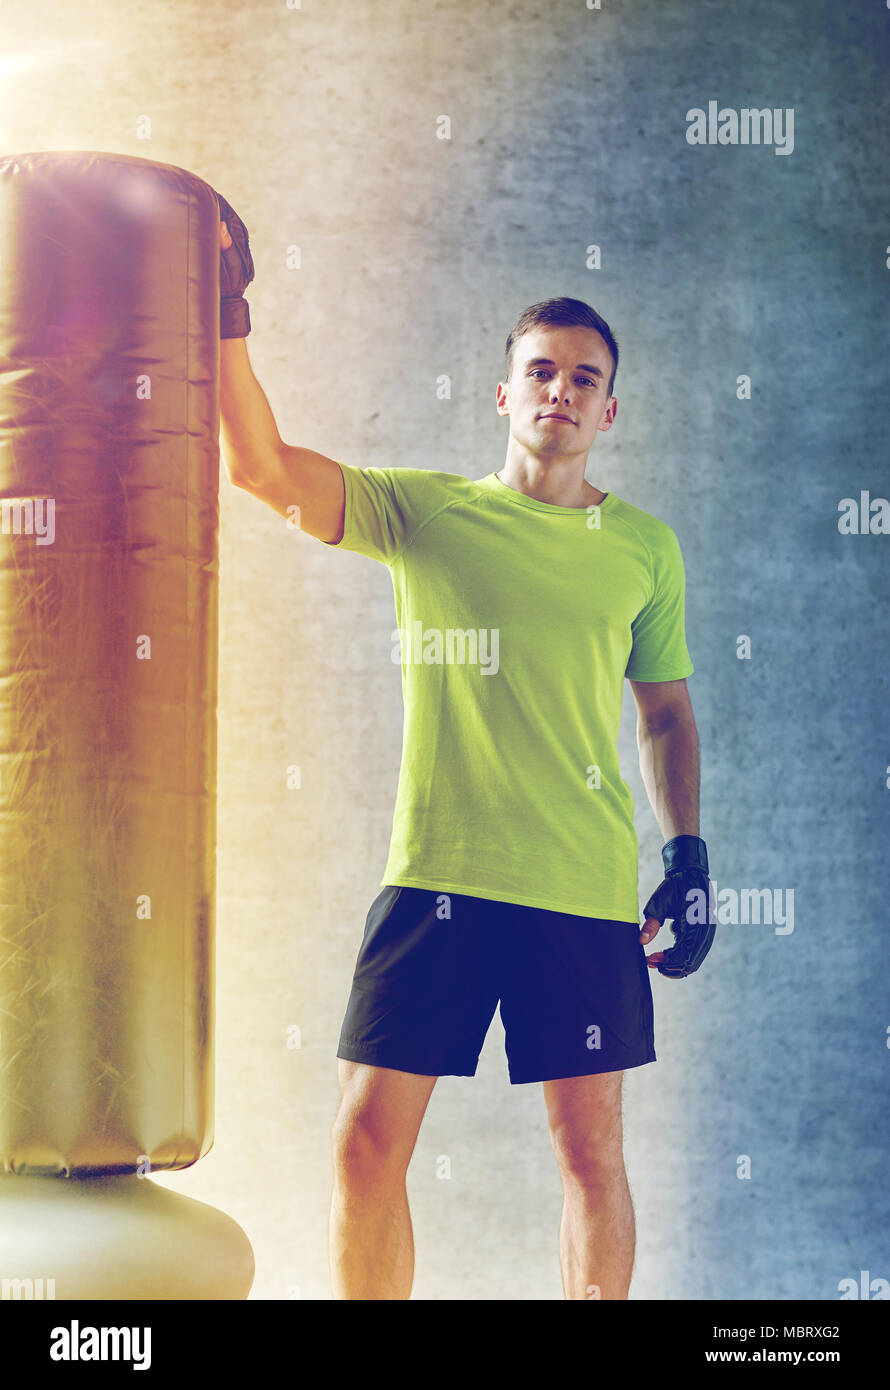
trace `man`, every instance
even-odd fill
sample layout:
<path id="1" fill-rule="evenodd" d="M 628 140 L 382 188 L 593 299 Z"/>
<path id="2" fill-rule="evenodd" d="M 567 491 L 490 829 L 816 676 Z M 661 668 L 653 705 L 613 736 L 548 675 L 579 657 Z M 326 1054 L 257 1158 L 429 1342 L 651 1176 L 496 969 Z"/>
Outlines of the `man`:
<path id="1" fill-rule="evenodd" d="M 338 1047 L 341 1104 L 336 1123 L 329 1254 L 336 1298 L 408 1299 L 413 1281 L 413 1241 L 405 1178 L 423 1116 L 438 1075 L 472 1075 L 494 1011 L 500 1005 L 511 1083 L 541 1082 L 565 1198 L 559 1248 L 565 1297 L 626 1299 L 633 1265 L 634 1219 L 622 1153 L 621 1086 L 624 1070 L 655 1061 L 650 969 L 678 979 L 698 968 L 714 937 L 705 846 L 698 833 L 698 740 L 685 679 L 694 671 L 685 642 L 683 562 L 675 534 L 665 523 L 585 480 L 585 465 L 595 438 L 615 423 L 618 346 L 606 322 L 581 300 L 555 299 L 527 308 L 507 339 L 507 370 L 497 389 L 497 410 L 511 422 L 504 467 L 477 481 L 433 470 L 355 467 L 283 442 L 246 355 L 249 317 L 242 293 L 253 274 L 246 229 L 222 198 L 221 402 L 223 447 L 232 480 L 287 517 L 297 508 L 302 529 L 330 546 L 351 549 L 388 565 L 399 617 L 392 656 L 401 663 L 406 721 L 390 852 L 379 893 L 369 911 Z M 640 764 L 649 799 L 665 836 L 665 880 L 647 903 L 640 932 L 632 796 L 620 773 L 616 740 L 625 675 L 637 699 Z M 643 948 L 670 918 L 677 945 L 646 957 Z M 697 919 L 687 905 L 697 895 L 707 906 Z"/>

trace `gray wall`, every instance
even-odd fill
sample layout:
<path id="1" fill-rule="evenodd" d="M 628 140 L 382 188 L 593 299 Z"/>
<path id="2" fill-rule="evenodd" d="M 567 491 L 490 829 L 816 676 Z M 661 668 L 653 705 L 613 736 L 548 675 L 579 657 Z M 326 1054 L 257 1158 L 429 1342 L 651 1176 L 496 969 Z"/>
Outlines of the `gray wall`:
<path id="1" fill-rule="evenodd" d="M 632 1298 L 837 1298 L 840 1279 L 890 1275 L 886 1157 L 890 1011 L 881 943 L 888 892 L 887 598 L 890 536 L 839 534 L 841 498 L 890 495 L 886 455 L 888 10 L 876 3 L 619 0 L 450 4 L 305 0 L 301 10 L 245 3 L 114 6 L 93 1 L 79 8 L 13 4 L 9 50 L 44 55 L 12 77 L 0 107 L 3 149 L 111 149 L 188 167 L 222 191 L 248 224 L 256 263 L 249 351 L 286 439 L 359 465 L 432 467 L 479 477 L 502 466 L 507 426 L 493 406 L 506 332 L 525 305 L 558 293 L 585 298 L 609 320 L 621 345 L 616 428 L 596 441 L 587 478 L 670 522 L 685 552 L 692 697 L 702 745 L 702 828 L 718 888 L 794 891 L 794 931 L 726 923 L 702 972 L 681 983 L 654 976 L 658 1062 L 626 1077 L 626 1152 L 639 1234 Z M 258 1256 L 254 1298 L 330 1298 L 326 1245 L 338 1034 L 357 946 L 386 856 L 401 744 L 401 679 L 390 659 L 392 592 L 385 568 L 288 531 L 276 515 L 223 481 L 216 1147 L 198 1166 L 156 1180 L 222 1206 L 244 1224 Z M 443 1078 L 435 1089 L 408 1178 L 417 1255 L 416 1299 L 561 1299 L 556 1239 L 562 1198 L 539 1086 L 509 1087 L 499 1016 L 494 1019 L 475 1079 Z M 794 108 L 794 149 L 686 143 L 686 112 L 713 99 L 725 107 Z M 641 902 L 660 879 L 660 835 L 637 772 L 633 699 L 627 690 L 620 747 L 641 837 Z M 285 790 L 285 769 L 297 763 L 303 787 Z M 451 400 L 435 398 L 440 374 L 452 377 Z M 440 115 L 452 119 L 451 140 L 435 138 Z M 453 1178 L 436 1178 L 440 1154 L 450 1156 Z M 586 268 L 589 245 L 601 247 L 601 269 Z M 751 377 L 751 399 L 737 399 L 739 376 Z"/>

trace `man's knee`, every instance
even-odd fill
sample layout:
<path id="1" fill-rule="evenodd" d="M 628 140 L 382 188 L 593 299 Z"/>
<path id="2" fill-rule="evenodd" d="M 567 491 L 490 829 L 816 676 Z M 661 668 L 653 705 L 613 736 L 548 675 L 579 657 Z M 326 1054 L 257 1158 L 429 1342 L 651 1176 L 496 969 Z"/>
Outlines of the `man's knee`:
<path id="1" fill-rule="evenodd" d="M 545 1084 L 551 1142 L 562 1175 L 591 1185 L 604 1185 L 622 1177 L 624 1170 L 621 1112 L 621 1072 Z"/>
<path id="2" fill-rule="evenodd" d="M 340 1063 L 341 1098 L 332 1133 L 334 1161 L 340 1172 L 363 1172 L 374 1175 L 404 1176 L 411 1159 L 421 1120 L 436 1079 L 360 1064 Z"/>
<path id="3" fill-rule="evenodd" d="M 614 1183 L 626 1180 L 623 1152 L 620 1143 L 584 1137 L 580 1139 L 563 1135 L 558 1141 L 555 1137 L 553 1145 L 560 1172 L 563 1178 L 588 1188 L 605 1188 Z"/>
<path id="4" fill-rule="evenodd" d="M 400 1146 L 398 1136 L 386 1122 L 386 1118 L 368 1097 L 352 1097 L 347 1095 L 342 1098 L 332 1131 L 332 1148 L 335 1165 L 342 1172 L 366 1171 L 372 1173 L 400 1167 Z"/>

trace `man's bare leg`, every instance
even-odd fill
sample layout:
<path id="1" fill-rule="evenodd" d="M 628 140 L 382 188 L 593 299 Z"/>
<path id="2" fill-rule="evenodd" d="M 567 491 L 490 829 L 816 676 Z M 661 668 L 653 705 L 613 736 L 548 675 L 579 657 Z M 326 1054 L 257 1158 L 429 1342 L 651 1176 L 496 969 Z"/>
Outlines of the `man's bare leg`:
<path id="1" fill-rule="evenodd" d="M 414 1276 L 414 1245 L 406 1187 L 406 1175 L 426 1107 L 438 1078 L 338 1059 L 341 1101 L 333 1129 L 333 1183 L 330 1220 L 329 1260 L 334 1298 L 344 1300 L 409 1300 Z"/>
<path id="2" fill-rule="evenodd" d="M 623 1158 L 621 1112 L 621 1072 L 543 1082 L 552 1142 L 563 1182 L 564 1200 L 559 1239 L 559 1250 L 564 1294 L 567 1299 L 624 1300 L 628 1295 L 635 1253 L 635 1226 L 633 1208 Z"/>

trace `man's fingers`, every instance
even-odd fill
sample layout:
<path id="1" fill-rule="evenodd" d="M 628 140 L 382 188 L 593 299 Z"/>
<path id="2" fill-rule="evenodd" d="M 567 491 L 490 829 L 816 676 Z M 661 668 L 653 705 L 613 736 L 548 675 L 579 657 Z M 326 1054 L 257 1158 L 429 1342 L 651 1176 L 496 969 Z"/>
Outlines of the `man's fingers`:
<path id="1" fill-rule="evenodd" d="M 664 952 L 655 952 L 646 957 L 647 966 L 651 969 L 657 968 L 658 964 L 664 959 Z"/>
<path id="2" fill-rule="evenodd" d="M 223 250 L 227 249 L 232 246 L 233 243 L 227 227 L 224 221 L 221 220 L 220 225 L 220 236 L 221 246 Z"/>
<path id="3" fill-rule="evenodd" d="M 641 944 L 645 944 L 654 938 L 662 924 L 657 918 L 647 917 L 644 922 L 640 937 Z"/>

